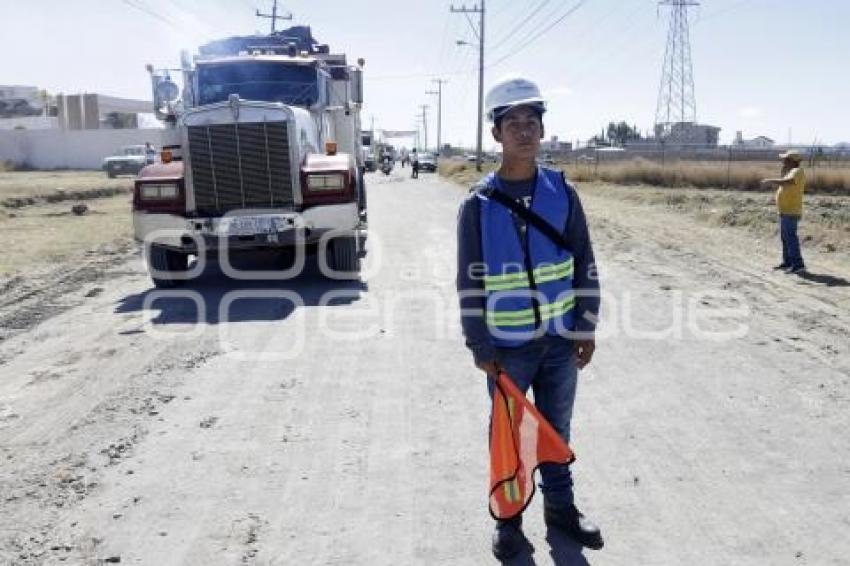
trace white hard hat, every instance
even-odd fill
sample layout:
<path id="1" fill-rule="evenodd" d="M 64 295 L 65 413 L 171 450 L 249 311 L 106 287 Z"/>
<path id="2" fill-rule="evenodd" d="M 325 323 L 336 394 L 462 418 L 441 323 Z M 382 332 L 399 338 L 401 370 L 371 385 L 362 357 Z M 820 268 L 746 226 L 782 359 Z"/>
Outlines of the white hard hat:
<path id="1" fill-rule="evenodd" d="M 514 107 L 522 105 L 532 105 L 542 114 L 546 109 L 544 100 L 537 85 L 530 80 L 520 77 L 508 77 L 499 81 L 490 88 L 485 97 L 485 112 L 488 119 L 493 121 Z"/>

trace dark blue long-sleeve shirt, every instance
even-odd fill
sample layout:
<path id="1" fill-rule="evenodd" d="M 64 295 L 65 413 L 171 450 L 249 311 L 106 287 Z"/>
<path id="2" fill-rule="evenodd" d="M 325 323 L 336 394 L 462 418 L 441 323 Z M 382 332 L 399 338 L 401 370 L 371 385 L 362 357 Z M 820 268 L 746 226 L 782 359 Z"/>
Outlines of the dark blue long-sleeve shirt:
<path id="1" fill-rule="evenodd" d="M 495 349 L 484 319 L 485 300 L 483 290 L 483 258 L 480 223 L 480 202 L 473 190 L 462 203 L 459 210 L 457 235 L 458 247 L 458 264 L 456 284 L 460 299 L 461 321 L 467 347 L 472 351 L 476 363 L 495 360 Z M 567 196 L 570 200 L 569 215 L 563 232 L 572 249 L 574 264 L 573 288 L 577 291 L 575 311 L 576 330 L 585 333 L 594 333 L 600 305 L 599 286 L 594 256 L 584 211 L 577 193 L 572 185 L 567 183 Z M 536 178 L 525 181 L 513 182 L 500 179 L 500 189 L 513 199 L 521 199 L 528 205 L 536 183 Z"/>

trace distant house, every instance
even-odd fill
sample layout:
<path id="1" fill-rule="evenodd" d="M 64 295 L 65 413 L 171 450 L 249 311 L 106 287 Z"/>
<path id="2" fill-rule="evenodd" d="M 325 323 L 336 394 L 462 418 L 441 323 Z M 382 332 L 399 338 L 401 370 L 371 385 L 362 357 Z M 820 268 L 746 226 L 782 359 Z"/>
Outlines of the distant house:
<path id="1" fill-rule="evenodd" d="M 0 86 L 0 160 L 40 169 L 72 168 L 77 169 L 99 169 L 105 157 L 114 154 L 117 148 L 149 142 L 158 148 L 162 144 L 164 130 L 161 123 L 154 119 L 152 102 L 112 97 L 94 93 L 49 95 L 36 87 Z"/>
<path id="2" fill-rule="evenodd" d="M 678 145 L 694 147 L 717 147 L 721 128 L 715 126 L 690 122 L 677 122 L 669 125 L 667 131 L 655 137 L 663 139 L 669 145 Z"/>
<path id="3" fill-rule="evenodd" d="M 130 129 L 149 126 L 151 121 L 148 117 L 153 118 L 153 106 L 151 102 L 114 97 L 93 93 L 69 95 L 59 94 L 52 96 L 34 86 L 10 86 L 0 85 L 0 130 L 57 130 Z M 159 123 L 154 123 L 154 127 L 159 127 Z"/>
<path id="4" fill-rule="evenodd" d="M 566 152 L 571 151 L 572 147 L 572 143 L 568 142 L 560 141 L 558 136 L 553 136 L 549 139 L 551 140 L 541 141 L 541 150 L 551 152 Z"/>
<path id="5" fill-rule="evenodd" d="M 77 130 L 139 128 L 139 116 L 153 113 L 153 102 L 114 97 L 93 93 L 72 95 L 60 94 L 56 96 L 59 127 L 66 130 Z"/>
<path id="6" fill-rule="evenodd" d="M 833 153 L 838 154 L 836 155 L 846 156 L 850 155 L 850 143 L 846 142 L 842 142 L 833 146 Z"/>
<path id="7" fill-rule="evenodd" d="M 0 85 L 0 117 L 5 118 L 11 118 L 37 116 L 42 115 L 44 111 L 45 102 L 38 88 L 31 86 L 5 85 Z"/>
<path id="8" fill-rule="evenodd" d="M 737 131 L 735 139 L 733 142 L 734 147 L 744 149 L 769 149 L 773 148 L 775 144 L 774 140 L 765 136 L 758 136 L 752 139 L 744 139 L 741 131 Z"/>

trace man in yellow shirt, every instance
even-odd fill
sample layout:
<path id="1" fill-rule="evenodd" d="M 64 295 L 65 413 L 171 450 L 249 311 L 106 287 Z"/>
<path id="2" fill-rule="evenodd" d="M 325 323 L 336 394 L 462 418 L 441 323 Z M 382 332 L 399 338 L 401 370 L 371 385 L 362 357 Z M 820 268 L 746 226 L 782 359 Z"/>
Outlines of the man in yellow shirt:
<path id="1" fill-rule="evenodd" d="M 797 151 L 789 151 L 779 156 L 782 161 L 781 177 L 764 179 L 761 183 L 766 186 L 777 186 L 776 203 L 778 208 L 783 255 L 782 263 L 778 265 L 773 269 L 783 269 L 788 273 L 799 274 L 805 272 L 805 266 L 802 258 L 797 230 L 803 207 L 803 195 L 805 188 L 805 175 L 801 165 L 802 157 Z"/>

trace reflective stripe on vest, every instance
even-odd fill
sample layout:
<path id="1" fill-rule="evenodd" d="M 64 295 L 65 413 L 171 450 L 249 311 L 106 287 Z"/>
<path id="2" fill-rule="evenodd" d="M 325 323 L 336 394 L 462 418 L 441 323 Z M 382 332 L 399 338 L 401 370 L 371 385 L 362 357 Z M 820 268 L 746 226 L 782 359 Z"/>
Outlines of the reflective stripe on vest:
<path id="1" fill-rule="evenodd" d="M 535 323 L 533 308 L 517 311 L 511 311 L 501 312 L 488 310 L 486 314 L 488 324 L 499 326 L 523 326 Z M 549 303 L 541 304 L 539 308 L 542 321 L 546 321 L 563 315 L 573 309 L 575 305 L 575 296 L 571 296 Z"/>
<path id="2" fill-rule="evenodd" d="M 574 263 L 570 252 L 561 248 L 531 225 L 526 226 L 526 246 L 520 237 L 512 211 L 487 196 L 486 191 L 477 191 L 480 200 L 482 251 L 487 275 L 482 278 L 486 295 L 485 318 L 495 346 L 518 347 L 539 334 L 535 330 L 539 321 L 539 331 L 555 335 L 574 328 L 573 311 L 576 300 L 572 290 Z M 569 216 L 570 203 L 561 173 L 539 167 L 530 208 L 554 227 L 564 227 Z M 497 188 L 499 181 L 493 173 L 484 179 L 485 186 Z"/>
<path id="3" fill-rule="evenodd" d="M 530 284 L 526 270 L 502 275 L 484 276 L 485 291 L 509 290 L 527 288 L 531 285 Z M 534 281 L 538 284 L 573 276 L 573 258 L 567 260 L 555 265 L 544 265 L 533 270 Z"/>

